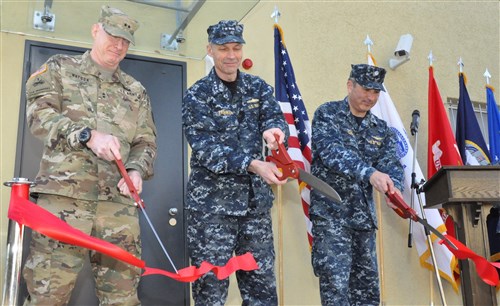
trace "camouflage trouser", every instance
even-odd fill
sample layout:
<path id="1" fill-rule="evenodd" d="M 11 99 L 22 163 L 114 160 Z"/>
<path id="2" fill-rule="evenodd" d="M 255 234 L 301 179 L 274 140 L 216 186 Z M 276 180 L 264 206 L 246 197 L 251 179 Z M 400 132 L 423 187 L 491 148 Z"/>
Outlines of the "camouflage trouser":
<path id="1" fill-rule="evenodd" d="M 189 250 L 192 265 L 199 266 L 202 261 L 207 261 L 215 265 L 225 265 L 234 254 L 239 255 L 249 252 L 253 254 L 259 266 L 259 270 L 251 271 L 237 271 L 236 276 L 241 296 L 243 300 L 243 305 L 277 305 L 276 281 L 274 271 L 275 256 L 273 243 L 272 224 L 270 212 L 242 217 L 209 214 L 201 212 L 188 211 L 188 229 L 187 233 Z M 213 306 L 224 305 L 228 293 L 229 279 L 218 280 L 213 273 L 209 273 L 192 284 L 192 294 L 196 305 L 209 305 Z"/>
<path id="2" fill-rule="evenodd" d="M 380 299 L 379 282 L 375 242 L 376 235 L 375 230 L 367 231 L 359 231 L 344 227 L 335 222 L 312 216 L 313 230 L 312 264 L 315 273 L 319 278 L 322 305 L 346 306 L 351 305 L 379 305 Z"/>
<path id="3" fill-rule="evenodd" d="M 99 253 L 60 242 L 49 238 L 36 232 L 33 232 L 29 255 L 25 264 L 23 273 L 30 296 L 29 305 L 64 305 L 68 303 L 79 272 L 82 268 L 89 253 L 92 269 L 96 283 L 96 293 L 101 305 L 138 305 L 137 289 L 140 278 L 141 269 Z M 60 196 L 40 194 L 37 204 L 65 221 L 70 225 L 85 233 L 107 241 L 122 248 L 140 258 L 141 253 L 137 207 L 110 202 L 78 200 Z"/>

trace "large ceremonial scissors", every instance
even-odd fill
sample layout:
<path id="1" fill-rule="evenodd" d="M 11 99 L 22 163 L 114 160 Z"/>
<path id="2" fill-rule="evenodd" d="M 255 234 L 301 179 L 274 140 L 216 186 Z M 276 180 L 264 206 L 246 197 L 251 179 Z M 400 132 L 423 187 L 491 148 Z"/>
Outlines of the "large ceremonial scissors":
<path id="1" fill-rule="evenodd" d="M 341 203 L 342 200 L 338 193 L 329 185 L 322 180 L 300 168 L 297 163 L 292 160 L 287 151 L 283 143 L 279 143 L 279 137 L 275 135 L 278 145 L 278 150 L 271 150 L 273 156 L 268 156 L 267 160 L 275 163 L 278 168 L 282 170 L 282 176 L 278 179 L 283 180 L 290 178 L 299 179 L 306 183 L 313 188 L 337 203 Z"/>
<path id="2" fill-rule="evenodd" d="M 427 222 L 426 220 L 419 217 L 415 210 L 408 206 L 405 202 L 401 197 L 401 196 L 396 193 L 391 194 L 387 192 L 386 195 L 390 200 L 393 204 L 398 207 L 393 209 L 396 213 L 404 219 L 410 218 L 412 220 L 421 224 L 428 230 L 435 234 L 439 238 L 445 241 L 445 242 L 456 250 L 458 249 L 450 240 L 443 235 L 436 229 Z"/>
<path id="3" fill-rule="evenodd" d="M 179 273 L 175 266 L 170 256 L 162 242 L 151 221 L 145 209 L 145 205 L 143 201 L 140 197 L 129 176 L 124 166 L 123 162 L 119 159 L 114 159 L 122 176 L 123 177 L 132 197 L 134 200 L 136 205 L 143 214 L 158 242 L 163 251 L 176 273 Z"/>

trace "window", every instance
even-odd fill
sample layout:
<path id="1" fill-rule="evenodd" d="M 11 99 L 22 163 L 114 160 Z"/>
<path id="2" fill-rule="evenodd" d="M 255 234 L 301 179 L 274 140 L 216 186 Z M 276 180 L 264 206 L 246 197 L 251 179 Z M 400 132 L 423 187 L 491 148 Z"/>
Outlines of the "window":
<path id="1" fill-rule="evenodd" d="M 486 103 L 484 102 L 471 101 L 475 112 L 476 117 L 482 133 L 484 139 L 489 148 L 488 139 L 488 125 L 487 110 Z M 456 135 L 456 122 L 458 102 L 458 98 L 447 98 L 447 107 L 450 119 L 451 126 L 454 134 Z"/>

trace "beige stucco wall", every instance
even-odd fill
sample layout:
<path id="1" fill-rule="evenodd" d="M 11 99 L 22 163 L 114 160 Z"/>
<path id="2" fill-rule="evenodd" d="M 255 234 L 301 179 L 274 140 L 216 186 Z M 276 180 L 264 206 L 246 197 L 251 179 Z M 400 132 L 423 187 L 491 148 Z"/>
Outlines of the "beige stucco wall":
<path id="1" fill-rule="evenodd" d="M 491 83 L 498 90 L 500 83 L 499 1 L 435 1 L 403 2 L 390 1 L 372 2 L 334 1 L 262 1 L 241 20 L 245 25 L 245 57 L 253 59 L 254 65 L 248 72 L 259 75 L 274 85 L 273 32 L 271 14 L 277 4 L 282 15 L 279 22 L 284 31 L 285 39 L 293 64 L 297 80 L 310 117 L 322 102 L 344 98 L 346 92 L 345 83 L 352 63 L 366 63 L 366 47 L 363 42 L 368 34 L 374 42 L 372 52 L 378 64 L 388 70 L 385 83 L 405 126 L 409 126 L 412 111 L 419 108 L 421 115 L 418 156 L 422 170 L 426 173 L 428 53 L 431 49 L 436 59 L 434 63 L 435 75 L 442 97 L 458 97 L 457 58 L 463 58 L 468 79 L 468 90 L 472 101 L 485 101 L 484 79 L 483 74 L 487 67 L 492 76 Z M 379 236 L 383 303 L 387 305 L 417 305 L 442 304 L 433 274 L 419 266 L 416 248 L 406 248 L 408 224 L 382 204 Z M 11 180 L 14 169 L 15 153 L 23 61 L 24 42 L 26 38 L 87 47 L 85 30 L 74 31 L 78 42 L 65 41 L 25 36 L 21 33 L 6 33 L 3 22 L 0 37 L 0 182 Z M 283 291 L 285 305 L 319 305 L 318 282 L 311 269 L 310 255 L 296 183 L 290 181 L 281 191 L 283 208 L 282 221 L 284 273 Z M 138 34 L 145 43 L 130 51 L 135 54 L 187 61 L 188 86 L 204 75 L 205 61 L 152 52 L 148 42 L 156 40 L 148 30 Z M 411 33 L 414 38 L 410 61 L 393 71 L 387 66 L 401 34 Z M 6 215 L 10 190 L 2 186 L 0 190 L 1 276 L 3 271 L 7 222 Z M 1 19 L 13 15 L 21 22 L 30 23 L 25 8 L 19 10 L 1 3 Z M 452 289 L 448 282 L 444 281 L 443 285 L 448 305 L 462 305 L 461 295 Z M 233 276 L 228 305 L 241 304 Z M 206 26 L 189 29 L 185 34 L 205 39 Z M 275 207 L 273 211 L 276 244 L 278 248 L 278 215 Z M 211 12 L 224 18 L 225 13 L 218 9 Z M 155 23 L 147 19 L 145 28 Z M 80 23 L 76 14 L 74 24 Z M 60 15 L 70 12 L 58 11 Z"/>

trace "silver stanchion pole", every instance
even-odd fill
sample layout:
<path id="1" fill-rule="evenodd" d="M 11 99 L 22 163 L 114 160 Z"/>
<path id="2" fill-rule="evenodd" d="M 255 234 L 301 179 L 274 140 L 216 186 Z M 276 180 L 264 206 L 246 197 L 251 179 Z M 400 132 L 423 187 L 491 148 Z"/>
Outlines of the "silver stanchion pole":
<path id="1" fill-rule="evenodd" d="M 19 295 L 19 289 L 21 278 L 21 270 L 23 250 L 23 242 L 24 226 L 9 219 L 7 242 L 7 248 L 4 283 L 2 305 L 18 305 Z M 34 183 L 25 178 L 14 178 L 12 181 L 4 182 L 4 186 L 11 187 L 11 196 L 14 195 L 25 199 L 29 199 L 29 188 L 34 185 Z"/>
<path id="2" fill-rule="evenodd" d="M 422 199 L 420 191 L 421 191 L 420 184 L 416 182 L 416 175 L 415 170 L 417 151 L 418 136 L 418 132 L 419 120 L 420 114 L 418 110 L 414 110 L 412 114 L 412 122 L 410 128 L 411 134 L 415 136 L 415 140 L 414 145 L 412 170 L 411 195 L 411 204 L 413 210 L 414 194 L 416 193 L 418 200 L 423 220 L 427 221 Z M 434 269 L 436 279 L 439 290 L 442 303 L 445 306 L 447 305 L 445 296 L 439 272 L 439 269 L 435 255 L 433 244 L 430 232 L 425 226 L 424 229 Z M 409 247 L 410 245 L 410 240 L 411 236 L 409 236 Z M 410 220 L 410 224 L 414 221 Z"/>

